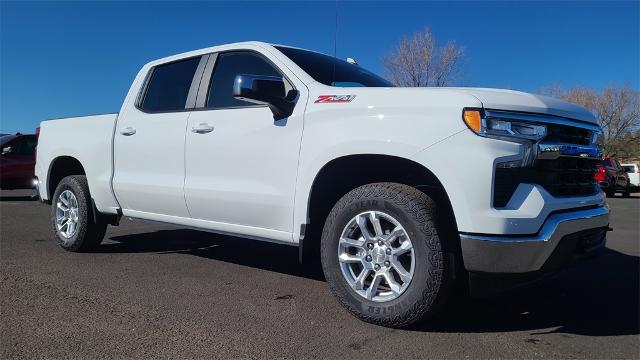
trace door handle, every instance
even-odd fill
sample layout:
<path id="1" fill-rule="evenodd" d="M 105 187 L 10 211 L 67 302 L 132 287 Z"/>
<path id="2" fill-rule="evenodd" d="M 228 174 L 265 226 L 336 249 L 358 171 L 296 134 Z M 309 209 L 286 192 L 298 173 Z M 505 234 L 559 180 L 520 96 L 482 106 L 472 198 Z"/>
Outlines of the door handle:
<path id="1" fill-rule="evenodd" d="M 125 136 L 130 136 L 135 134 L 136 132 L 135 128 L 129 126 L 120 130 L 120 134 L 121 134 Z"/>
<path id="2" fill-rule="evenodd" d="M 214 127 L 206 123 L 200 123 L 200 124 L 191 128 L 191 131 L 195 133 L 202 134 L 212 132 L 214 129 Z"/>

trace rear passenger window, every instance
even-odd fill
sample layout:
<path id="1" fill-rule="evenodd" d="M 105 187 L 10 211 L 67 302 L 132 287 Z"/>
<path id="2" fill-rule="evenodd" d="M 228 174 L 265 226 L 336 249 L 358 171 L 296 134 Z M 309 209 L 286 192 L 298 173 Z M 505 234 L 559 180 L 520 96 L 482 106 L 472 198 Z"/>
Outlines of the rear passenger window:
<path id="1" fill-rule="evenodd" d="M 35 136 L 22 136 L 15 141 L 12 145 L 12 153 L 20 155 L 33 155 L 35 152 L 35 148 L 37 145 L 37 140 Z"/>
<path id="2" fill-rule="evenodd" d="M 155 112 L 162 111 L 172 111 L 185 109 L 186 102 L 192 81 L 197 68 L 200 61 L 200 57 L 196 57 L 167 64 L 156 66 L 152 71 L 151 77 L 148 83 L 141 106 L 143 110 Z"/>
<path id="3" fill-rule="evenodd" d="M 218 55 L 210 86 L 206 107 L 211 108 L 239 107 L 244 106 L 252 106 L 256 104 L 233 98 L 233 89 L 234 81 L 236 76 L 242 74 L 276 76 L 283 77 L 267 60 L 256 54 L 251 52 L 227 52 Z"/>

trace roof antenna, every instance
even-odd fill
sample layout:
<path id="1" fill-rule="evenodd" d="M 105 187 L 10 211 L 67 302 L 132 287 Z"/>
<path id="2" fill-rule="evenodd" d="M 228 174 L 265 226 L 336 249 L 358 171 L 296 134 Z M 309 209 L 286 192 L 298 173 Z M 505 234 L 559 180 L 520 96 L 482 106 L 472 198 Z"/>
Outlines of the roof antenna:
<path id="1" fill-rule="evenodd" d="M 337 43 L 338 23 L 338 0 L 336 0 L 335 5 L 335 20 L 334 39 L 334 58 L 337 58 Z"/>
<path id="2" fill-rule="evenodd" d="M 335 83 L 336 65 L 337 57 L 337 43 L 338 23 L 338 0 L 336 0 L 335 5 L 335 18 L 334 39 L 334 58 L 336 61 L 334 61 L 333 72 L 332 85 L 336 84 Z"/>

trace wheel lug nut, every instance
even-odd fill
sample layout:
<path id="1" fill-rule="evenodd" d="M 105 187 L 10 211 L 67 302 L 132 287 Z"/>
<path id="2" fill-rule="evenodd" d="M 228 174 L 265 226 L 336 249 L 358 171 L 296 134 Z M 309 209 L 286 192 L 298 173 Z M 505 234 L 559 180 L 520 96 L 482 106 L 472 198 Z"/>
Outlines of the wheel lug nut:
<path id="1" fill-rule="evenodd" d="M 379 240 L 378 243 L 379 246 L 383 246 L 384 244 L 382 240 Z"/>
<path id="2" fill-rule="evenodd" d="M 368 243 L 367 246 L 369 249 L 373 249 L 374 245 L 373 243 Z"/>
<path id="3" fill-rule="evenodd" d="M 389 248 L 386 249 L 386 254 L 390 255 L 392 252 L 393 251 Z"/>
<path id="4" fill-rule="evenodd" d="M 368 254 L 365 258 L 366 261 L 370 262 L 372 259 L 373 258 L 369 255 Z"/>
<path id="5" fill-rule="evenodd" d="M 380 265 L 379 264 L 375 264 L 374 267 L 374 268 L 376 271 L 380 269 Z"/>
<path id="6" fill-rule="evenodd" d="M 385 261 L 384 263 L 385 267 L 389 267 L 390 266 L 390 262 L 389 261 Z"/>

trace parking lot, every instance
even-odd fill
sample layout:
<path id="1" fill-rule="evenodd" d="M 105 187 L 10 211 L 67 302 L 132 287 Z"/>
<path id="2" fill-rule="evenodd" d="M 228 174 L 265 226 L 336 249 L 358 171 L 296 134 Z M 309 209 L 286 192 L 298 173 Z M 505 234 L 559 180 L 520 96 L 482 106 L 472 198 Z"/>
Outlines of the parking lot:
<path id="1" fill-rule="evenodd" d="M 53 242 L 48 207 L 30 199 L 28 191 L 2 191 L 0 206 L 0 237 L 1 284 L 0 291 L 1 349 L 0 358 L 68 357 L 77 358 L 131 358 L 154 357 L 203 358 L 632 358 L 639 358 L 639 246 L 640 196 L 610 199 L 613 232 L 609 233 L 608 247 L 603 255 L 529 288 L 485 300 L 456 297 L 442 314 L 430 322 L 408 330 L 387 329 L 358 321 L 335 302 L 317 268 L 297 265 L 297 248 L 125 220 L 119 227 L 110 227 L 105 240 L 97 252 L 85 254 L 66 253 Z"/>

